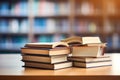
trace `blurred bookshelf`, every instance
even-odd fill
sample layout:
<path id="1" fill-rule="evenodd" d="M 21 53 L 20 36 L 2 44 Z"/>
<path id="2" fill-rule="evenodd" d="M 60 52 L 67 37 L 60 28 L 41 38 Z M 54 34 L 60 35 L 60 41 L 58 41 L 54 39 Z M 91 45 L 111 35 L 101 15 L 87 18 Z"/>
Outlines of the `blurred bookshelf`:
<path id="1" fill-rule="evenodd" d="M 0 0 L 0 53 L 5 52 L 5 53 L 10 52 L 20 52 L 20 48 L 23 47 L 25 43 L 30 42 L 49 42 L 58 41 L 64 38 L 75 35 L 82 36 L 100 36 L 103 42 L 107 42 L 108 47 L 106 52 L 120 52 L 120 1 L 118 0 Z"/>

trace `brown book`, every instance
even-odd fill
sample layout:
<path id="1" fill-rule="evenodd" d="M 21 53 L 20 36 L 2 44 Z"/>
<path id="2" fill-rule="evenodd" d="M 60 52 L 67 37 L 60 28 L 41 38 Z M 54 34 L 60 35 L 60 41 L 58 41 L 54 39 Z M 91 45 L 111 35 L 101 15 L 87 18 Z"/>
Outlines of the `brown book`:
<path id="1" fill-rule="evenodd" d="M 68 47 L 69 45 L 67 43 L 63 42 L 55 42 L 51 43 L 27 43 L 24 48 L 21 48 L 22 55 L 23 54 L 33 54 L 46 55 L 52 56 L 53 55 L 60 55 L 69 54 L 70 53 L 70 49 Z"/>
<path id="2" fill-rule="evenodd" d="M 111 66 L 112 64 L 112 62 L 110 61 L 103 61 L 99 62 L 92 62 L 88 63 L 78 62 L 73 62 L 73 66 L 76 67 L 88 68 L 97 67 L 107 66 Z"/>
<path id="3" fill-rule="evenodd" d="M 72 56 L 76 57 L 80 56 L 78 57 L 98 57 L 103 55 L 103 50 L 104 48 L 100 46 L 76 46 L 78 47 L 74 46 L 72 48 Z"/>
<path id="4" fill-rule="evenodd" d="M 25 61 L 30 61 L 37 62 L 50 63 L 50 64 L 63 62 L 67 61 L 67 55 L 63 55 L 55 56 L 45 56 L 31 55 L 22 55 L 22 60 Z"/>
<path id="5" fill-rule="evenodd" d="M 107 61 L 111 61 L 111 58 L 108 56 L 102 56 L 95 58 L 97 57 L 74 57 L 70 56 L 72 57 L 68 57 L 68 60 L 70 61 L 74 61 L 78 62 L 76 61 L 81 62 L 87 63 L 92 62 L 96 62 Z"/>
<path id="6" fill-rule="evenodd" d="M 97 43 L 101 43 L 100 38 L 98 37 L 83 37 L 75 36 L 73 37 L 72 37 L 61 40 L 61 42 L 65 42 L 69 44 L 74 44 L 75 42 L 75 44 L 79 43 L 84 45 L 84 44 Z"/>
<path id="7" fill-rule="evenodd" d="M 25 48 L 21 48 L 21 53 L 24 54 L 29 54 L 42 55 L 46 55 L 50 56 L 57 55 L 63 55 L 71 53 L 70 52 L 70 48 L 66 47 L 61 47 L 50 49 L 37 48 L 33 48 L 23 47 Z"/>
<path id="8" fill-rule="evenodd" d="M 69 47 L 69 45 L 65 42 L 54 42 L 50 43 L 28 43 L 24 46 L 26 47 L 33 48 L 49 48 L 62 47 Z"/>
<path id="9" fill-rule="evenodd" d="M 72 66 L 72 62 L 66 62 L 53 64 L 40 63 L 36 62 L 25 62 L 24 68 L 25 67 L 29 67 L 36 68 L 49 69 L 58 69 L 67 68 Z"/>

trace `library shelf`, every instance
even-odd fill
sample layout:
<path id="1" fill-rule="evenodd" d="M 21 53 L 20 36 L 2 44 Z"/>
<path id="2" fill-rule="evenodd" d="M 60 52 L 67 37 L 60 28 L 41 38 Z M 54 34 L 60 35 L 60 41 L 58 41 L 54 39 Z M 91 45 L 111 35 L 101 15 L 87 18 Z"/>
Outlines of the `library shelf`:
<path id="1" fill-rule="evenodd" d="M 47 32 L 43 33 L 34 33 L 34 35 L 54 35 L 58 33 L 55 32 L 51 33 Z M 60 32 L 59 34 L 65 35 L 69 35 L 69 33 Z"/>
<path id="2" fill-rule="evenodd" d="M 97 36 L 101 35 L 103 34 L 99 33 L 94 32 L 96 33 L 86 32 L 77 33 L 79 32 L 75 33 L 76 35 L 87 36 Z"/>
<path id="3" fill-rule="evenodd" d="M 0 33 L 0 35 L 4 35 L 13 36 L 27 36 L 28 35 L 27 31 L 26 33 L 12 33 L 6 32 L 8 33 Z"/>
<path id="4" fill-rule="evenodd" d="M 42 15 L 44 16 L 40 15 L 35 15 L 34 18 L 68 18 L 70 16 L 68 15 Z"/>
<path id="5" fill-rule="evenodd" d="M 76 15 L 75 14 L 75 18 L 80 18 L 85 19 L 83 18 L 88 19 L 86 18 L 91 19 L 103 19 L 103 16 L 101 14 L 97 15 L 99 14 L 94 14 L 90 15 L 92 14 L 88 15 L 81 15 L 83 14 L 79 15 L 80 14 Z"/>
<path id="6" fill-rule="evenodd" d="M 0 53 L 7 53 L 5 52 L 14 53 L 18 53 L 22 52 L 18 49 L 0 49 Z"/>
<path id="7" fill-rule="evenodd" d="M 120 14 L 119 7 L 120 1 L 118 0 L 76 0 L 16 0 L 18 1 L 12 0 L 0 0 L 0 11 L 7 12 L 11 13 L 11 12 L 13 8 L 13 12 L 15 11 L 16 13 L 12 15 L 13 14 L 1 14 L 1 12 L 0 13 L 0 26 L 2 25 L 0 28 L 1 29 L 5 30 L 4 26 L 10 26 L 9 22 L 10 20 L 12 24 L 17 23 L 17 27 L 16 27 L 18 30 L 18 24 L 22 24 L 23 26 L 21 30 L 25 30 L 25 29 L 29 31 L 26 33 L 0 33 L 0 37 L 3 36 L 8 36 L 12 38 L 14 36 L 27 36 L 27 37 L 29 40 L 29 42 L 33 42 L 34 39 L 36 39 L 36 36 L 53 36 L 57 34 L 61 35 L 65 35 L 69 36 L 73 35 L 84 36 L 101 36 L 103 42 L 106 42 L 106 38 L 108 38 L 108 44 L 115 43 L 114 41 L 112 41 L 116 35 L 113 34 L 117 34 L 118 39 L 119 37 L 120 39 L 120 31 L 119 33 L 120 27 L 119 29 L 120 22 L 119 24 L 120 18 Z M 59 23 L 60 25 L 57 24 L 55 28 L 55 32 L 49 33 L 48 32 L 46 33 L 43 32 L 39 33 L 35 33 L 37 32 L 33 30 L 37 30 L 40 32 L 40 31 L 38 29 L 42 28 L 39 26 L 45 27 L 44 29 L 46 30 L 46 25 L 48 24 L 52 26 L 57 23 Z M 87 30 L 83 31 L 73 31 L 76 30 L 78 27 L 85 28 L 80 26 L 83 24 L 80 24 L 76 26 L 77 23 L 75 22 L 81 22 L 78 20 L 85 21 L 83 25 L 86 25 L 86 23 L 89 23 L 85 26 L 88 30 L 88 25 L 93 26 L 92 28 L 89 27 L 91 31 Z M 23 13 L 25 11 L 29 11 L 28 12 L 26 16 L 26 12 L 25 13 L 25 15 L 17 13 L 17 9 L 21 11 L 22 10 L 21 6 L 22 4 L 23 9 Z M 42 10 L 49 10 L 49 13 L 45 14 L 45 16 L 43 12 L 43 15 L 40 14 Z M 115 49 L 113 48 L 109 49 L 110 51 L 114 50 L 119 51 L 120 47 L 119 47 Z M 28 21 L 29 21 L 28 26 L 24 29 L 24 25 L 25 26 L 28 24 L 24 24 Z M 59 31 L 56 30 L 60 29 L 57 27 L 59 26 L 60 28 L 62 27 L 64 28 Z M 40 4 L 43 4 L 42 8 L 40 10 Z M 68 30 L 68 32 L 61 32 L 64 30 Z M 48 30 L 52 27 L 47 26 Z M 98 28 L 97 29 L 95 32 L 94 28 Z M 43 6 L 47 4 L 46 3 L 50 5 L 45 6 Z M 60 21 L 58 20 L 60 20 L 65 22 L 58 22 Z M 53 7 L 53 6 L 56 6 L 54 10 Z M 109 21 L 110 22 L 106 24 L 107 21 Z M 115 42 L 119 44 L 120 44 L 120 42 Z M 55 14 L 53 14 L 51 13 L 55 12 Z M 66 22 L 64 20 L 66 19 L 67 20 Z M 93 32 L 91 32 L 92 30 L 93 27 Z M 6 21 L 8 24 L 6 25 Z M 112 8 L 110 7 L 111 5 L 112 7 Z M 43 23 L 43 24 L 40 23 L 44 22 Z M 61 24 L 61 23 L 63 24 L 62 26 Z M 114 29 L 114 30 L 111 29 L 115 28 Z M 113 39 L 111 38 L 112 36 L 113 38 Z M 115 11 L 113 12 L 110 11 Z M 33 13 L 38 13 L 36 14 Z M 113 14 L 110 13 L 115 13 Z M 113 24 L 118 24 L 116 25 Z M 5 27 L 8 28 L 10 27 Z M 67 14 L 66 12 L 67 10 Z M 112 26 L 111 24 L 112 22 Z M 107 31 L 108 29 L 108 33 Z"/>
<path id="8" fill-rule="evenodd" d="M 0 15 L 0 18 L 28 18 L 28 16 L 26 15 Z"/>

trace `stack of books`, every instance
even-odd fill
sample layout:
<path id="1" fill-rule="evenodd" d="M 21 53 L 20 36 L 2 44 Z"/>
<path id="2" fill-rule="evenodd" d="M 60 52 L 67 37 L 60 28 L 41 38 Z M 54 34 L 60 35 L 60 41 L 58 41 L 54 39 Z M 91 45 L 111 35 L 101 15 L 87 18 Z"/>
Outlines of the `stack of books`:
<path id="1" fill-rule="evenodd" d="M 22 61 L 26 64 L 23 66 L 28 67 L 38 68 L 49 69 L 58 69 L 70 67 L 72 66 L 72 62 L 68 61 L 67 58 L 68 54 L 70 53 L 70 49 L 68 44 L 64 42 L 56 42 L 52 43 L 28 43 L 22 48 L 21 49 L 22 57 Z"/>
<path id="2" fill-rule="evenodd" d="M 68 57 L 68 60 L 73 62 L 73 66 L 76 67 L 81 67 L 85 68 L 94 67 L 105 66 L 112 65 L 111 62 L 111 60 L 109 56 L 105 56 L 104 54 L 104 50 L 106 46 L 106 43 L 102 43 L 99 37 L 79 37 L 75 36 L 77 37 L 72 37 L 62 40 L 62 42 L 64 42 L 68 43 L 71 47 L 71 51 L 72 55 Z"/>
<path id="3" fill-rule="evenodd" d="M 59 41 L 61 42 L 45 43 L 28 43 L 21 49 L 22 55 L 22 61 L 26 64 L 23 66 L 28 67 L 40 68 L 49 69 L 58 69 L 65 68 L 73 66 L 74 67 L 78 67 L 87 68 L 96 67 L 107 66 L 112 65 L 111 60 L 112 59 L 108 56 L 104 55 L 104 50 L 106 46 L 106 43 L 102 43 L 99 37 L 80 37 L 76 36 L 74 37 L 66 38 L 66 39 Z"/>

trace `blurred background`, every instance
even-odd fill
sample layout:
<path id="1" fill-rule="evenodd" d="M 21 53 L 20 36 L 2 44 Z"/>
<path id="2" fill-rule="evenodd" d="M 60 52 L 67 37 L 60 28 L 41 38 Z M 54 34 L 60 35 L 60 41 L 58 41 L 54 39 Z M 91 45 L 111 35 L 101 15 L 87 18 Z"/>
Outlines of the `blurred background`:
<path id="1" fill-rule="evenodd" d="M 75 35 L 80 36 L 99 36 L 103 42 L 108 42 L 107 47 L 108 45 L 106 52 L 120 52 L 120 0 L 0 0 L 0 53 L 11 53 L 20 52 L 20 48 L 24 46 L 25 43 L 32 42 L 49 42 L 58 41 L 65 38 Z"/>

